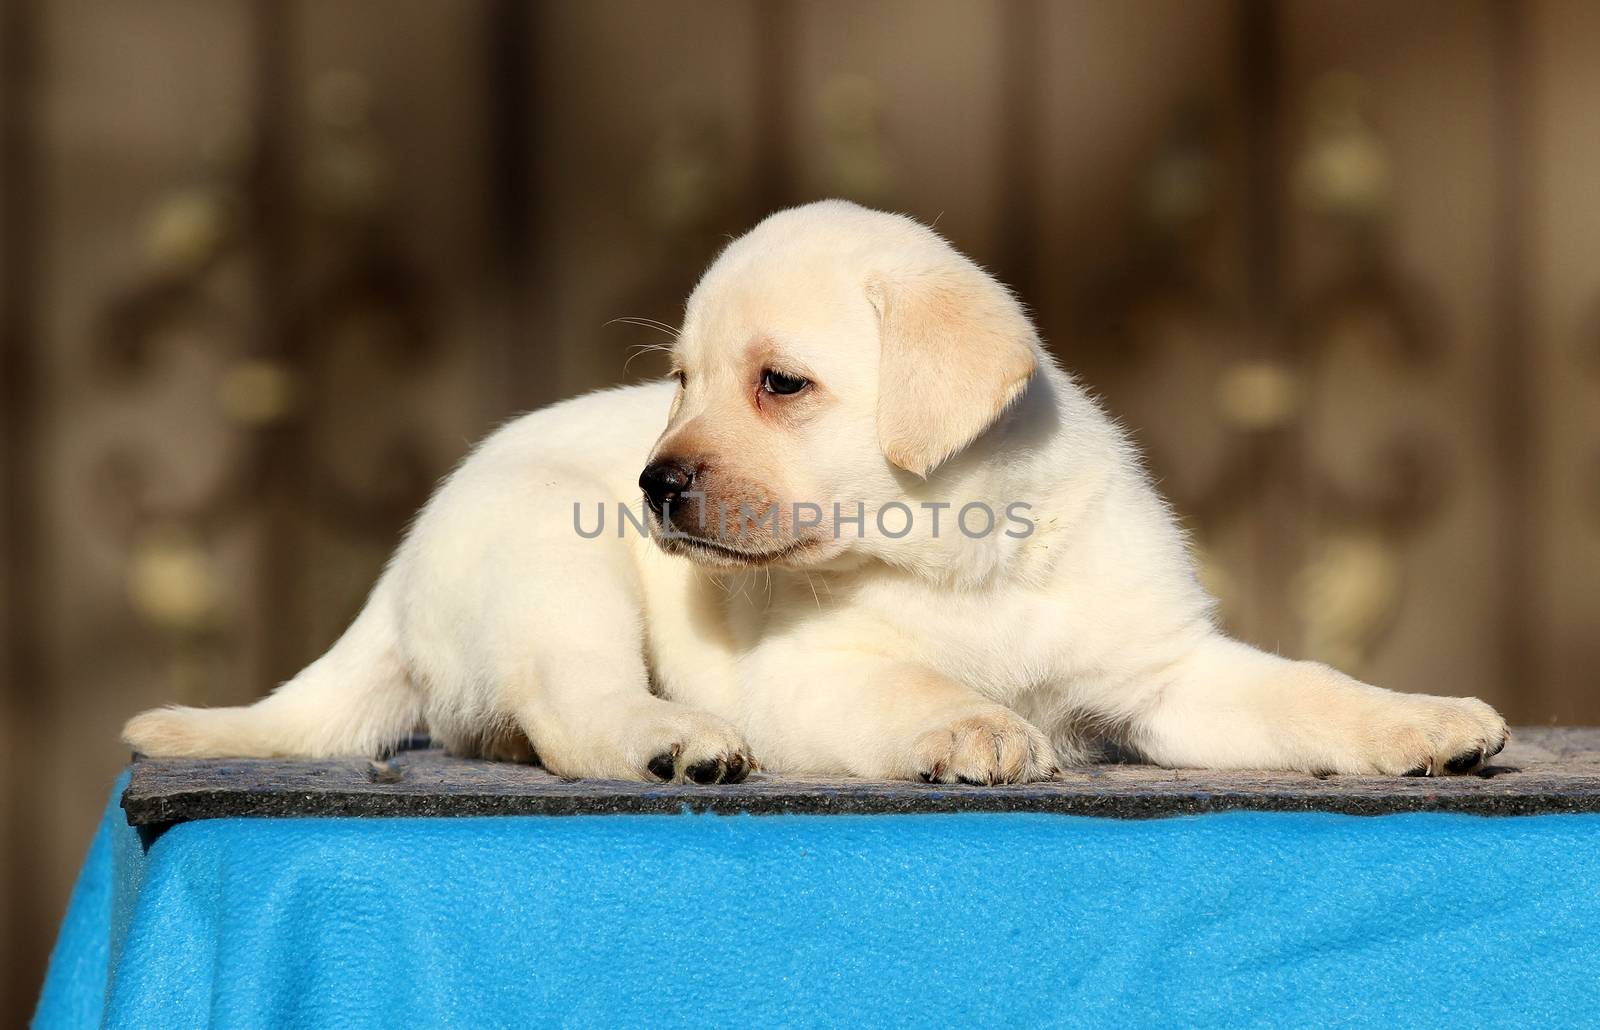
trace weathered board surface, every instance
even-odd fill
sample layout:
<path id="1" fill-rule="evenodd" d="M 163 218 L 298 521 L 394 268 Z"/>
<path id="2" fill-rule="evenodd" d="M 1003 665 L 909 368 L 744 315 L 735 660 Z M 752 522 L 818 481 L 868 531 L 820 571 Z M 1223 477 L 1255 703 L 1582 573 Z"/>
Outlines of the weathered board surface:
<path id="1" fill-rule="evenodd" d="M 1137 818 L 1236 810 L 1315 811 L 1361 814 L 1432 811 L 1503 815 L 1600 811 L 1600 728 L 1517 729 L 1508 748 L 1481 774 L 1446 778 L 1361 777 L 1166 769 L 1130 764 L 1100 765 L 1067 771 L 1059 782 L 1012 786 L 951 786 L 857 780 L 786 778 L 757 774 L 739 785 L 707 786 L 564 780 L 532 766 L 451 758 L 436 749 L 403 750 L 388 760 L 137 759 L 122 804 L 133 825 L 158 825 L 186 820 L 238 816 L 436 816 L 720 813 L 885 814 L 961 812 L 1039 812 Z"/>

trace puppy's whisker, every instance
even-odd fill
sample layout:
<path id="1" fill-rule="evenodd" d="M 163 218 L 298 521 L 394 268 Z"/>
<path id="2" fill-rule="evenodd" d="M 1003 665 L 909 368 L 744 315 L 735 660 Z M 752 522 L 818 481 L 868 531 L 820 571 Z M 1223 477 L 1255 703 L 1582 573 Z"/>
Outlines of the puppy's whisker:
<path id="1" fill-rule="evenodd" d="M 729 578 L 730 597 L 736 597 L 741 601 L 748 602 L 747 588 L 750 577 L 742 573 Z M 731 592 L 736 585 L 737 591 L 737 595 Z"/>
<path id="2" fill-rule="evenodd" d="M 619 323 L 651 329 L 677 339 L 680 331 L 667 324 L 653 319 L 631 316 L 620 316 L 603 323 L 603 328 Z"/>
<path id="3" fill-rule="evenodd" d="M 625 360 L 622 371 L 626 375 L 633 360 L 645 353 L 670 353 L 672 349 L 670 346 L 658 344 L 637 344 L 630 347 L 630 354 Z"/>

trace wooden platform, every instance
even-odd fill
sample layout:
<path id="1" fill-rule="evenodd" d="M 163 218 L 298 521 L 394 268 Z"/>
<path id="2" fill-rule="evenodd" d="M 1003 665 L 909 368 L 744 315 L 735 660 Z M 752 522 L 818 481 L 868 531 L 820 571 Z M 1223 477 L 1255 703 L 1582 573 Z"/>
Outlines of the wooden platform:
<path id="1" fill-rule="evenodd" d="M 1235 810 L 1320 811 L 1365 815 L 1425 811 L 1504 815 L 1600 812 L 1600 728 L 1521 728 L 1490 767 L 1478 775 L 1442 778 L 1350 777 L 1164 769 L 1132 764 L 1100 765 L 1068 771 L 1060 782 L 996 787 L 927 785 L 918 783 L 784 778 L 756 774 L 740 785 L 706 786 L 563 780 L 536 767 L 451 758 L 434 749 L 403 750 L 387 761 L 175 760 L 136 759 L 122 804 L 132 825 L 158 825 L 187 820 L 237 816 L 438 816 L 720 813 L 885 814 L 964 812 L 1036 812 L 1138 818 Z"/>

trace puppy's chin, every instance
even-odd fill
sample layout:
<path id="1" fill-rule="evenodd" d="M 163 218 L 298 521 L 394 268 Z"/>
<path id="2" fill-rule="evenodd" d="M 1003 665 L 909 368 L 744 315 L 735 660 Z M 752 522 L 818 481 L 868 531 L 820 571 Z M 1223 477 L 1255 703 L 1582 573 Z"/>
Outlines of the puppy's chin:
<path id="1" fill-rule="evenodd" d="M 827 546 L 833 541 L 804 538 L 774 542 L 768 541 L 740 541 L 734 545 L 678 530 L 664 530 L 656 520 L 652 527 L 652 537 L 657 546 L 666 553 L 684 557 L 705 567 L 725 569 L 742 569 L 771 566 L 790 568 L 801 568 L 829 558 L 838 549 Z"/>

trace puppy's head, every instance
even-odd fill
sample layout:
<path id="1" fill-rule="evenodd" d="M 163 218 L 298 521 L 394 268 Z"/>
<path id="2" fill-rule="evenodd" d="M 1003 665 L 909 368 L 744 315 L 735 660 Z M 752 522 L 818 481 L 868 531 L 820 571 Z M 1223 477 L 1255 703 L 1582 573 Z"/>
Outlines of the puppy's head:
<path id="1" fill-rule="evenodd" d="M 862 512 L 869 526 L 881 506 L 907 497 L 909 488 L 984 433 L 1025 388 L 1041 360 L 1036 332 L 1011 293 L 928 228 L 906 217 L 871 211 L 846 202 L 826 201 L 774 214 L 722 252 L 691 295 L 674 355 L 678 391 L 667 424 L 640 479 L 662 547 L 712 565 L 813 565 L 836 558 L 860 540 L 855 521 Z"/>

